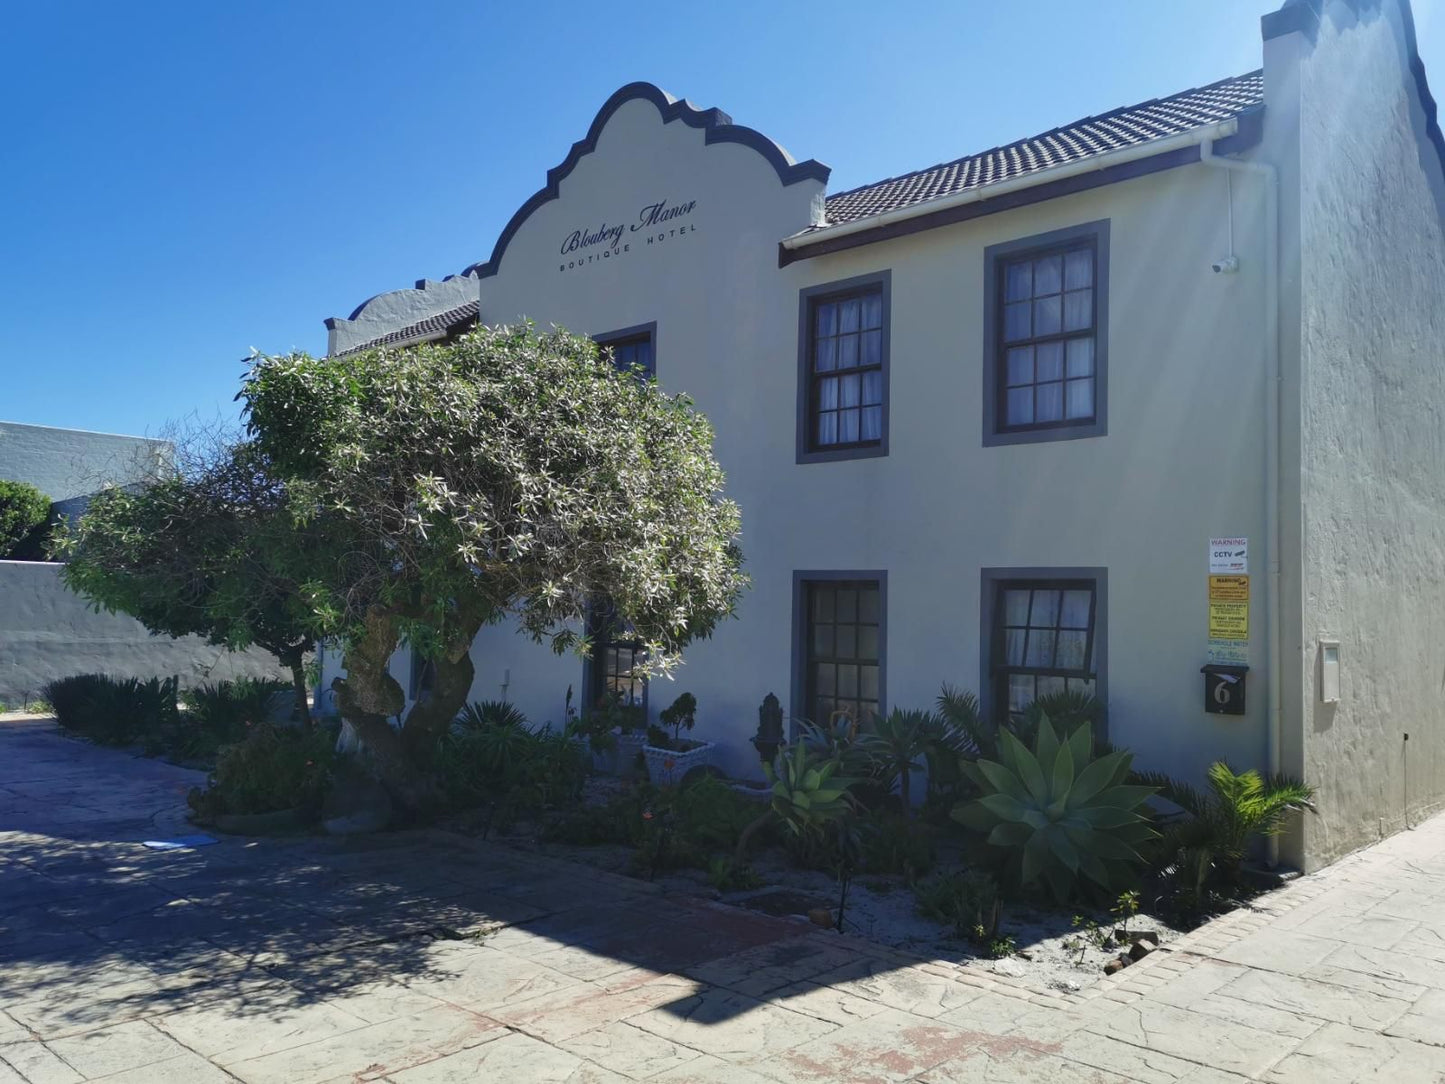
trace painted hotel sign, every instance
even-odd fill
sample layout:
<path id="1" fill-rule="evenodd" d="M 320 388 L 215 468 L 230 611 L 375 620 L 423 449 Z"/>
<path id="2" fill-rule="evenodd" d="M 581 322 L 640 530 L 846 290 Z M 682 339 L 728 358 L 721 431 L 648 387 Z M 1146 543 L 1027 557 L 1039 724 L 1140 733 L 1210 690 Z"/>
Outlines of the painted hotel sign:
<path id="1" fill-rule="evenodd" d="M 664 198 L 644 206 L 637 212 L 634 221 L 610 224 L 605 220 L 597 225 L 574 229 L 563 238 L 559 252 L 565 259 L 559 266 L 559 271 L 572 270 L 630 254 L 634 245 L 649 246 L 666 242 L 696 231 L 695 223 L 681 221 L 692 215 L 697 205 L 696 199 L 674 204 Z"/>

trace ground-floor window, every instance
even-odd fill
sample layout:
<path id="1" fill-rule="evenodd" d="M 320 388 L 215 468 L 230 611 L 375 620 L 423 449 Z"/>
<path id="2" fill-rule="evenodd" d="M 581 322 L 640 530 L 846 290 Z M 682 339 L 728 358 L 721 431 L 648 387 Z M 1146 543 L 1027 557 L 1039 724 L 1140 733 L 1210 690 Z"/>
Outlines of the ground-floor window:
<path id="1" fill-rule="evenodd" d="M 594 707 L 606 698 L 614 695 L 622 706 L 645 708 L 647 689 L 645 666 L 646 655 L 642 644 L 625 622 L 619 621 L 610 607 L 600 606 L 594 608 L 588 624 L 593 646 L 588 660 L 585 684 L 587 707 Z"/>
<path id="2" fill-rule="evenodd" d="M 822 578 L 830 574 L 820 573 L 817 578 L 802 578 L 797 586 L 798 624 L 798 661 L 801 681 L 794 714 L 823 725 L 839 712 L 860 723 L 876 717 L 883 705 L 885 606 L 883 580 L 872 573 L 846 578 Z"/>
<path id="3" fill-rule="evenodd" d="M 986 641 L 990 707 L 994 715 L 1019 717 L 1033 700 L 1045 695 L 1067 691 L 1099 696 L 1102 650 L 1101 576 L 1062 575 L 1027 576 L 985 572 Z"/>

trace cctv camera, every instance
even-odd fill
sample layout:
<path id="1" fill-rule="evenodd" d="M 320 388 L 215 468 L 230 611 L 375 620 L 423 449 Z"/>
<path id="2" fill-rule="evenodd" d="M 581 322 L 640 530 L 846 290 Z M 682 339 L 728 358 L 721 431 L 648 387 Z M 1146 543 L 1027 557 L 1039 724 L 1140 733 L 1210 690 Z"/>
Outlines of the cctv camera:
<path id="1" fill-rule="evenodd" d="M 1212 264 L 1212 270 L 1216 273 L 1234 273 L 1238 271 L 1239 263 L 1238 258 L 1232 255 L 1217 261 Z"/>

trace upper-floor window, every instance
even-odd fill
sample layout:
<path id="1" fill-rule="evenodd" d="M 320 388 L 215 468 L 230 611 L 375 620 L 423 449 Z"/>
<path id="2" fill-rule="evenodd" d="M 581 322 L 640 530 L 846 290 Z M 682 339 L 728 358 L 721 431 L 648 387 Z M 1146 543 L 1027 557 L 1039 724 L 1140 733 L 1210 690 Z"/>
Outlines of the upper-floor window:
<path id="1" fill-rule="evenodd" d="M 601 347 L 611 350 L 615 366 L 620 370 L 626 371 L 635 366 L 641 368 L 650 375 L 655 375 L 655 341 L 656 323 L 648 324 L 596 336 L 594 341 Z"/>
<path id="2" fill-rule="evenodd" d="M 882 455 L 887 453 L 890 274 L 886 272 L 806 289 L 800 297 L 800 350 L 798 462 Z"/>
<path id="3" fill-rule="evenodd" d="M 1108 229 L 1105 221 L 991 247 L 986 252 L 988 292 L 985 326 L 985 443 L 1014 443 L 1104 434 Z"/>

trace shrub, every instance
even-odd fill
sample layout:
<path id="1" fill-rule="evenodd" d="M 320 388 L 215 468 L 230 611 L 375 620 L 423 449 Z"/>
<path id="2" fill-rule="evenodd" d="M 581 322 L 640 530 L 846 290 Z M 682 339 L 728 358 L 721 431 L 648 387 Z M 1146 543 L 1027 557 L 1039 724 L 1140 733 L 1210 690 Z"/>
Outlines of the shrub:
<path id="1" fill-rule="evenodd" d="M 989 944 L 997 938 L 1001 914 L 1001 902 L 997 884 L 993 877 L 985 872 L 973 870 L 959 870 L 914 886 L 916 909 L 920 915 L 948 924 L 956 937 L 970 940 L 977 944 Z"/>
<path id="2" fill-rule="evenodd" d="M 528 721 L 524 713 L 510 703 L 503 701 L 480 701 L 467 704 L 457 715 L 454 727 L 465 729 L 475 729 L 491 726 L 525 727 Z"/>
<path id="3" fill-rule="evenodd" d="M 461 726 L 445 736 L 435 750 L 434 767 L 442 803 L 451 809 L 488 808 L 490 824 L 508 825 L 523 813 L 534 815 L 580 798 L 587 771 L 587 753 L 565 733 L 544 728 L 534 731 L 515 721 Z"/>
<path id="4" fill-rule="evenodd" d="M 871 874 L 901 874 L 911 881 L 927 873 L 933 867 L 936 857 L 934 834 L 930 825 L 886 811 L 874 811 L 862 819 L 859 828 L 862 867 Z"/>
<path id="5" fill-rule="evenodd" d="M 1046 716 L 1041 716 L 1033 751 L 1006 730 L 999 732 L 1000 762 L 981 758 L 962 767 L 979 789 L 981 798 L 958 806 L 952 816 L 965 826 L 986 834 L 988 844 L 1004 850 L 1009 876 L 1023 887 L 1043 882 L 1061 903 L 1079 891 L 1081 876 L 1114 896 L 1143 862 L 1135 847 L 1157 836 L 1140 810 L 1154 787 L 1124 785 L 1133 757 L 1125 750 L 1094 758 L 1090 728 L 1080 726 L 1062 743 Z"/>
<path id="6" fill-rule="evenodd" d="M 1174 881 L 1179 903 L 1189 908 L 1202 905 L 1207 885 L 1213 878 L 1230 884 L 1236 881 L 1253 840 L 1282 833 L 1288 815 L 1304 810 L 1313 811 L 1313 787 L 1284 775 L 1264 777 L 1255 769 L 1236 774 L 1224 761 L 1213 763 L 1208 773 L 1208 791 L 1202 791 L 1158 773 L 1136 773 L 1133 778 L 1138 783 L 1159 789 L 1159 795 L 1184 809 L 1187 818 L 1164 826 L 1163 837 L 1156 848 L 1164 875 Z"/>
<path id="7" fill-rule="evenodd" d="M 135 678 L 117 679 L 104 675 L 91 674 L 52 682 L 46 689 L 46 696 L 54 706 L 61 725 L 100 744 L 129 745 L 173 730 L 179 723 L 176 678 L 140 680 Z"/>
<path id="8" fill-rule="evenodd" d="M 192 789 L 187 801 L 203 823 L 221 814 L 257 814 L 297 809 L 307 821 L 319 815 L 330 781 L 335 756 L 336 730 L 327 726 L 291 727 L 262 723 L 252 726 L 243 740 L 224 749 L 204 791 Z"/>
<path id="9" fill-rule="evenodd" d="M 38 488 L 24 482 L 0 480 L 0 559 L 39 559 L 43 556 L 40 535 L 49 518 L 51 502 Z"/>
<path id="10" fill-rule="evenodd" d="M 664 727 L 670 727 L 672 731 L 671 739 L 663 732 L 664 745 L 658 746 L 652 739 L 653 728 L 649 727 L 649 743 L 657 747 L 683 751 L 689 747 L 682 744 L 681 731 L 691 732 L 694 726 L 697 703 L 694 695 L 689 692 L 684 692 L 677 697 L 670 706 L 660 711 L 659 718 Z"/>
<path id="11" fill-rule="evenodd" d="M 269 721 L 277 697 L 291 695 L 291 686 L 285 681 L 242 678 L 234 680 L 203 684 L 184 693 L 186 714 L 171 731 L 157 734 L 154 741 L 165 754 L 190 759 L 207 759 L 215 757 L 224 746 L 244 740 L 249 726 Z"/>

